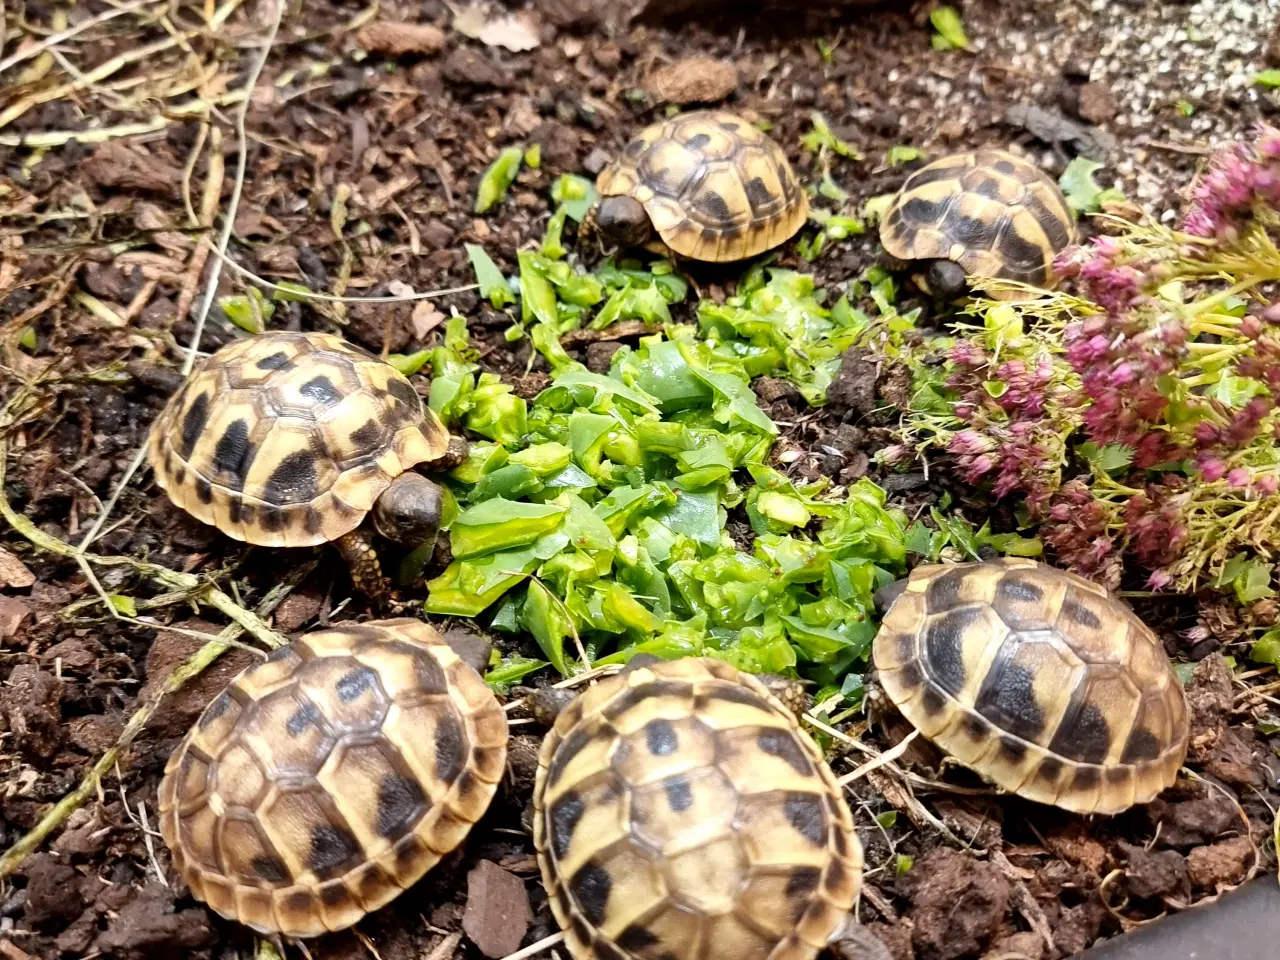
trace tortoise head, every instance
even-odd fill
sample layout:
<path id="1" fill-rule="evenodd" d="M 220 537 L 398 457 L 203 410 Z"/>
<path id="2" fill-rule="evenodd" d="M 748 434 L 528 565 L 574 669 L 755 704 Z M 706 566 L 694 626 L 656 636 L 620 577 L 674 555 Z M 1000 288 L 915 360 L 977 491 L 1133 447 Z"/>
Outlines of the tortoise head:
<path id="1" fill-rule="evenodd" d="M 373 526 L 381 536 L 406 546 L 415 547 L 432 541 L 438 533 L 442 517 L 443 503 L 442 489 L 436 484 L 413 471 L 398 476 L 379 497 L 372 509 Z"/>
<path id="2" fill-rule="evenodd" d="M 931 261 L 923 274 L 921 286 L 929 293 L 944 300 L 953 300 L 963 296 L 968 288 L 968 279 L 964 270 L 958 263 L 947 259 L 936 259 Z"/>
<path id="3" fill-rule="evenodd" d="M 642 204 L 634 198 L 627 196 L 609 196 L 601 200 L 596 216 L 596 224 L 601 234 L 609 240 L 623 246 L 635 247 L 644 245 L 652 236 L 652 224 Z"/>

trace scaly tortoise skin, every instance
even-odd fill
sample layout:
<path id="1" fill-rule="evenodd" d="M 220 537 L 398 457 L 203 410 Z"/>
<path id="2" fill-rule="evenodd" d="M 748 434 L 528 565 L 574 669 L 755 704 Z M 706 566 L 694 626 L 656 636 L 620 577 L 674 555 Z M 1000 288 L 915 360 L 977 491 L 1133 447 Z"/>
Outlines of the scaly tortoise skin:
<path id="1" fill-rule="evenodd" d="M 995 562 L 917 566 L 884 618 L 872 650 L 879 685 L 911 724 L 938 746 L 1001 787 L 1029 799 L 1081 813 L 1113 814 L 1150 800 L 1174 782 L 1185 757 L 1190 731 L 1184 690 L 1158 638 L 1124 604 L 1097 584 L 1030 560 L 1013 558 Z"/>
<path id="2" fill-rule="evenodd" d="M 628 143 L 619 157 L 599 174 L 596 185 L 605 211 L 610 197 L 628 197 L 640 203 L 663 243 L 678 255 L 697 260 L 719 262 L 746 259 L 777 246 L 793 236 L 805 222 L 808 212 L 808 199 L 780 146 L 748 121 L 725 111 L 706 110 L 684 113 L 645 128 Z"/>
<path id="3" fill-rule="evenodd" d="M 821 753 L 790 713 L 757 679 L 715 659 L 691 658 L 634 668 L 600 682 L 564 709 L 543 743 L 535 787 L 534 840 L 541 872 L 553 911 L 575 960 L 810 960 L 839 933 L 860 890 L 862 855 L 848 807 Z"/>
<path id="4" fill-rule="evenodd" d="M 439 495 L 434 483 L 410 472 L 415 465 L 439 458 L 448 447 L 448 434 L 434 412 L 424 406 L 408 380 L 390 365 L 335 336 L 317 333 L 271 332 L 232 342 L 206 359 L 168 403 L 150 430 L 148 456 L 158 484 L 178 507 L 236 539 L 263 546 L 300 548 L 335 541 L 351 564 L 356 587 L 377 596 L 385 590 L 376 554 L 360 527 L 385 492 L 383 503 L 412 504 L 421 514 L 422 496 Z M 394 518 L 379 524 L 377 531 L 414 547 L 427 538 L 420 523 L 406 527 L 413 535 L 400 535 Z"/>
<path id="5" fill-rule="evenodd" d="M 160 826 L 175 865 L 194 895 L 221 915 L 264 932 L 305 938 L 348 927 L 420 879 L 442 856 L 456 847 L 488 807 L 505 769 L 507 730 L 505 715 L 491 691 L 428 624 L 400 618 L 308 633 L 242 672 L 207 708 L 169 761 L 160 791 Z"/>
<path id="6" fill-rule="evenodd" d="M 883 219 L 879 233 L 886 252 L 902 261 L 950 261 L 959 265 L 968 276 L 1009 279 L 1044 288 L 1054 286 L 1053 262 L 1056 255 L 1074 241 L 1075 221 L 1058 185 L 1031 162 L 1000 150 L 986 149 L 949 156 L 926 165 L 908 178 Z M 993 298 L 1008 299 L 1023 296 L 1015 291 L 992 291 Z M 917 283 L 930 293 L 928 282 L 918 275 Z"/>

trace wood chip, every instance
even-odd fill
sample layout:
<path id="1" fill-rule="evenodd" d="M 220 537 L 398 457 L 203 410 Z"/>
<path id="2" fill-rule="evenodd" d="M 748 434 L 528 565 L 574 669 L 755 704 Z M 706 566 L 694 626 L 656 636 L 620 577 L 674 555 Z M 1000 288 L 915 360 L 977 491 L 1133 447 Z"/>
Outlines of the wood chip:
<path id="1" fill-rule="evenodd" d="M 401 56 L 409 54 L 420 54 L 425 55 L 437 53 L 444 47 L 445 35 L 439 28 L 429 24 L 398 23 L 389 21 L 378 21 L 362 27 L 356 35 L 356 42 L 366 51 L 392 56 Z"/>
<path id="2" fill-rule="evenodd" d="M 0 597 L 0 640 L 15 637 L 25 620 L 30 616 L 32 609 L 30 605 L 21 599 L 13 597 Z"/>
<path id="3" fill-rule="evenodd" d="M 23 589 L 32 586 L 36 579 L 34 575 L 16 556 L 4 548 L 0 546 L 0 587 L 7 587 Z"/>
<path id="4" fill-rule="evenodd" d="M 532 919 L 528 896 L 523 881 L 492 861 L 481 860 L 468 875 L 468 896 L 463 919 L 463 930 L 482 953 L 495 960 L 505 957 L 518 949 Z"/>
<path id="5" fill-rule="evenodd" d="M 699 103 L 714 103 L 730 95 L 737 87 L 739 79 L 737 67 L 730 62 L 707 57 L 695 57 L 678 61 L 654 71 L 645 86 L 660 100 L 678 104 Z"/>

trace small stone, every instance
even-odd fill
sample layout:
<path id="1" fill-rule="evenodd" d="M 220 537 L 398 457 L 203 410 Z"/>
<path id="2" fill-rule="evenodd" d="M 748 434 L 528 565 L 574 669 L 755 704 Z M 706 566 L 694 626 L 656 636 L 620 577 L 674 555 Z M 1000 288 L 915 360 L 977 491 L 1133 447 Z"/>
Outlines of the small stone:
<path id="1" fill-rule="evenodd" d="M 1108 85 L 1100 83 L 1087 83 L 1080 87 L 1078 109 L 1079 116 L 1086 121 L 1097 124 L 1105 123 L 1115 118 L 1120 110 L 1117 101 Z"/>
<path id="2" fill-rule="evenodd" d="M 62 670 L 83 671 L 97 661 L 99 654 L 94 643 L 92 647 L 89 641 L 76 637 L 71 637 L 50 647 L 41 654 L 41 660 L 51 667 L 60 660 Z"/>
<path id="3" fill-rule="evenodd" d="M 318 591 L 307 589 L 300 589 L 294 591 L 282 601 L 276 609 L 274 616 L 274 625 L 277 630 L 286 634 L 295 632 L 311 621 L 318 614 L 324 598 Z"/>
<path id="4" fill-rule="evenodd" d="M 0 596 L 0 639 L 4 639 L 16 637 L 23 624 L 32 613 L 32 606 L 25 601 L 15 597 Z"/>
<path id="5" fill-rule="evenodd" d="M 1135 897 L 1145 899 L 1168 895 L 1183 897 L 1188 893 L 1187 865 L 1184 857 L 1175 851 L 1149 851 L 1141 846 L 1121 842 L 1120 847 L 1126 859 L 1125 880 L 1130 894 Z"/>
<path id="6" fill-rule="evenodd" d="M 454 50 L 444 61 L 442 72 L 444 78 L 454 84 L 479 88 L 505 89 L 511 87 L 514 81 L 510 71 L 499 68 L 492 60 L 472 49 L 461 47 Z"/>
<path id="7" fill-rule="evenodd" d="M 678 61 L 654 71 L 646 85 L 658 100 L 678 104 L 701 103 L 713 103 L 728 97 L 738 86 L 738 70 L 732 63 L 707 57 L 696 57 Z"/>
<path id="8" fill-rule="evenodd" d="M 1237 837 L 1218 842 L 1206 847 L 1193 848 L 1187 856 L 1188 875 L 1193 885 L 1206 890 L 1215 890 L 1238 883 L 1244 878 L 1252 858 L 1256 855 L 1248 838 Z"/>
<path id="9" fill-rule="evenodd" d="M 533 917 L 524 882 L 492 861 L 481 860 L 468 875 L 468 896 L 462 923 L 463 930 L 481 952 L 491 958 L 502 958 L 517 950 Z"/>
<path id="10" fill-rule="evenodd" d="M 62 683 L 51 674 L 30 663 L 14 667 L 7 682 L 2 709 L 12 738 L 11 743 L 27 758 L 49 759 L 56 753 L 63 739 L 61 704 Z"/>
<path id="11" fill-rule="evenodd" d="M 33 573 L 13 554 L 4 548 L 0 546 L 0 587 L 6 587 L 24 589 L 32 586 L 36 579 Z"/>
<path id="12" fill-rule="evenodd" d="M 600 148 L 596 148 L 589 153 L 583 162 L 584 168 L 593 176 L 599 174 L 609 162 L 610 156 L 607 152 Z"/>
<path id="13" fill-rule="evenodd" d="M 369 52 L 395 57 L 412 54 L 425 55 L 437 53 L 444 47 L 445 35 L 438 27 L 428 24 L 400 23 L 385 21 L 376 21 L 361 28 L 356 36 L 356 41 L 360 47 Z"/>

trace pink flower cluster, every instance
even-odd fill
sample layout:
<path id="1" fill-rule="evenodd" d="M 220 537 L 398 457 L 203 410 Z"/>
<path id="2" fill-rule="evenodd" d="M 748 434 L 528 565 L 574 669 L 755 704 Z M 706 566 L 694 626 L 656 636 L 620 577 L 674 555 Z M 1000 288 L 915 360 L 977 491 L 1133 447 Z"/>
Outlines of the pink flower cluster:
<path id="1" fill-rule="evenodd" d="M 1103 503 L 1095 500 L 1083 480 L 1075 479 L 1064 484 L 1054 497 L 1048 515 L 1048 522 L 1041 529 L 1042 536 L 1061 561 L 1080 574 L 1113 588 L 1119 585 L 1122 570 L 1121 559 L 1109 530 L 1110 515 Z"/>
<path id="2" fill-rule="evenodd" d="M 1274 208 L 1280 208 L 1280 130 L 1261 124 L 1257 129 L 1252 143 L 1242 143 L 1216 156 L 1207 174 L 1195 190 L 1191 205 L 1181 227 L 1182 231 L 1193 236 L 1229 240 L 1237 236 L 1243 219 L 1251 215 L 1257 204 L 1262 203 Z"/>

